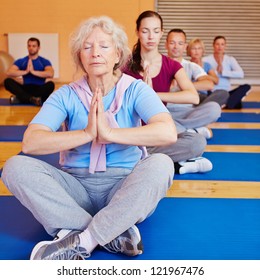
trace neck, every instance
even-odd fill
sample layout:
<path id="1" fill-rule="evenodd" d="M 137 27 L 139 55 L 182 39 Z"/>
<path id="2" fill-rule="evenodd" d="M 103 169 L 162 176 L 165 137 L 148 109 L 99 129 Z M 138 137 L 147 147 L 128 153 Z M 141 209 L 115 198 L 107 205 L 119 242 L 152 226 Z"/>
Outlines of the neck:
<path id="1" fill-rule="evenodd" d="M 184 57 L 173 57 L 169 55 L 168 55 L 170 58 L 181 63 L 183 58 Z"/>
<path id="2" fill-rule="evenodd" d="M 30 54 L 28 55 L 30 59 L 34 60 L 37 59 L 38 55 L 39 54 L 31 55 Z"/>
<path id="3" fill-rule="evenodd" d="M 146 61 L 150 64 L 152 64 L 156 61 L 161 58 L 161 54 L 157 51 L 159 50 L 155 50 L 151 51 L 147 51 L 149 52 L 141 51 L 141 55 L 142 61 Z"/>
<path id="4" fill-rule="evenodd" d="M 103 96 L 107 95 L 109 91 L 113 88 L 120 77 L 118 77 L 118 75 L 111 74 L 113 75 L 101 76 L 89 76 L 89 74 L 86 78 L 90 88 L 93 93 L 97 88 L 100 88 L 102 92 Z"/>
<path id="5" fill-rule="evenodd" d="M 190 61 L 200 65 L 203 65 L 202 59 L 200 58 L 191 58 Z"/>

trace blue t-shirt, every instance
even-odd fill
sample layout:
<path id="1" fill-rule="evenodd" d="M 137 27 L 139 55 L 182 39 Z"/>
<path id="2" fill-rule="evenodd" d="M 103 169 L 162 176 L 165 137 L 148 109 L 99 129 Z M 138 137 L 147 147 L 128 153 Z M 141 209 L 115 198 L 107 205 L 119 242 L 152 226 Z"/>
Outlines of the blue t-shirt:
<path id="1" fill-rule="evenodd" d="M 53 93 L 44 103 L 40 111 L 34 118 L 31 123 L 44 125 L 48 127 L 53 131 L 57 131 L 64 122 L 69 130 L 82 130 L 87 126 L 88 120 L 88 112 L 77 95 L 70 86 L 64 85 Z M 153 89 L 141 80 L 135 80 L 125 92 L 123 102 L 121 108 L 115 117 L 120 128 L 127 128 L 139 126 L 140 119 L 147 123 L 150 118 L 156 114 L 168 111 L 159 98 Z M 117 144 L 106 144 L 106 157 L 107 167 L 127 168 L 132 169 L 140 159 L 142 154 L 140 148 L 136 146 Z M 60 161 L 61 166 L 68 168 L 73 167 L 80 168 L 88 168 L 90 160 L 90 151 L 91 143 L 86 144 L 75 148 L 62 153 L 62 158 Z M 105 111 L 109 108 L 114 98 L 116 91 L 115 86 L 103 99 L 104 107 Z"/>
<path id="2" fill-rule="evenodd" d="M 203 62 L 203 67 L 204 71 L 208 74 L 208 72 L 212 69 L 213 69 L 211 65 L 209 65 L 211 64 L 207 62 Z"/>
<path id="3" fill-rule="evenodd" d="M 46 66 L 51 66 L 51 62 L 48 60 L 40 56 L 39 55 L 36 59 L 32 60 L 34 70 L 39 71 L 44 71 Z M 23 76 L 24 85 L 25 84 L 29 84 L 42 85 L 45 83 L 46 78 L 38 77 L 29 73 Z M 29 56 L 27 56 L 25 57 L 17 60 L 13 63 L 20 69 L 18 70 L 26 70 L 29 58 Z"/>

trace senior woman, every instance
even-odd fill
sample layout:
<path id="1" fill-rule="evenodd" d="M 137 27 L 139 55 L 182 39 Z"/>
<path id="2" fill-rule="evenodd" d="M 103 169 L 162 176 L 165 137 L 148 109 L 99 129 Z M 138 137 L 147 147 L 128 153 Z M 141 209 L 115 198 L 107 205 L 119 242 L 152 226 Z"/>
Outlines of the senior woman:
<path id="1" fill-rule="evenodd" d="M 144 146 L 167 145 L 174 143 L 177 137 L 175 126 L 169 113 L 153 89 L 143 82 L 121 73 L 119 69 L 124 66 L 130 54 L 126 35 L 122 28 L 106 16 L 85 20 L 71 36 L 71 48 L 72 56 L 77 67 L 83 70 L 82 78 L 68 85 L 64 85 L 50 96 L 28 127 L 24 135 L 22 148 L 24 153 L 38 155 L 60 152 L 60 170 L 47 163 L 28 156 L 14 156 L 7 161 L 3 170 L 2 179 L 11 192 L 28 208 L 51 236 L 57 236 L 53 241 L 42 241 L 35 246 L 31 254 L 31 259 L 86 259 L 98 245 L 111 252 L 118 252 L 131 256 L 142 254 L 143 248 L 140 234 L 136 224 L 142 221 L 154 211 L 158 203 L 166 194 L 167 190 L 172 183 L 174 168 L 171 159 L 165 154 L 146 155 Z M 142 119 L 147 126 L 139 126 Z M 63 125 L 63 131 L 58 130 Z"/>

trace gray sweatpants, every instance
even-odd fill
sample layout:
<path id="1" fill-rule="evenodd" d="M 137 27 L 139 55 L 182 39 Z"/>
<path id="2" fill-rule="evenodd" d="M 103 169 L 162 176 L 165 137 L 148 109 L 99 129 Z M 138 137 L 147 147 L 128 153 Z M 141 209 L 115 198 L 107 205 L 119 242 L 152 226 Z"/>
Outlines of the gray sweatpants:
<path id="1" fill-rule="evenodd" d="M 188 129 L 192 129 L 202 127 L 212 123 L 216 121 L 221 115 L 221 108 L 219 104 L 211 101 L 201 104 L 197 106 L 192 106 L 177 104 L 167 104 L 167 107 L 171 114 L 176 126 L 178 133 L 184 132 Z"/>
<path id="2" fill-rule="evenodd" d="M 197 133 L 195 133 L 184 131 L 186 132 L 179 133 L 177 139 L 176 143 L 172 144 L 173 145 L 154 147 L 147 147 L 147 149 L 148 153 L 152 154 L 157 153 L 163 153 L 167 155 L 175 162 L 185 161 L 194 158 L 201 156 L 204 152 L 207 144 L 205 137 Z"/>
<path id="3" fill-rule="evenodd" d="M 41 223 L 49 234 L 55 236 L 60 229 L 64 229 L 83 230 L 88 228 L 93 236 L 100 245 L 105 245 L 116 237 L 135 224 L 145 220 L 155 209 L 159 201 L 165 196 L 168 189 L 171 186 L 174 174 L 174 169 L 172 161 L 167 155 L 161 154 L 153 154 L 142 160 L 131 170 L 123 168 L 108 168 L 106 172 L 98 172 L 94 174 L 90 174 L 86 168 L 74 168 L 64 171 L 60 170 L 45 162 L 31 157 L 23 156 L 14 156 L 7 161 L 3 169 L 2 176 L 2 180 L 7 187 L 25 207 L 29 209 L 37 220 Z"/>

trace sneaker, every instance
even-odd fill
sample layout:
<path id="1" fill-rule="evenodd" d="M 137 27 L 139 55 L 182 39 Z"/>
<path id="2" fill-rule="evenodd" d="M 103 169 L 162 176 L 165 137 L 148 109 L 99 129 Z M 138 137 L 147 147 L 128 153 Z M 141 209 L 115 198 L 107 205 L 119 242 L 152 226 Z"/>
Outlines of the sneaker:
<path id="1" fill-rule="evenodd" d="M 42 101 L 40 97 L 31 97 L 30 100 L 31 103 L 37 106 L 42 106 Z"/>
<path id="2" fill-rule="evenodd" d="M 200 157 L 192 159 L 186 161 L 180 162 L 178 163 L 182 166 L 181 167 L 179 170 L 179 174 L 194 173 L 203 173 L 211 171 L 213 167 L 212 163 L 207 159 L 203 157 Z"/>
<path id="3" fill-rule="evenodd" d="M 61 230 L 53 241 L 43 241 L 37 244 L 32 251 L 30 259 L 33 260 L 83 260 L 90 257 L 90 253 L 87 253 L 86 249 L 80 246 L 80 241 L 79 237 L 80 231 L 65 230 Z"/>
<path id="4" fill-rule="evenodd" d="M 127 230 L 109 243 L 103 246 L 103 248 L 112 253 L 121 253 L 130 256 L 134 256 L 139 255 L 143 253 L 143 246 L 139 230 L 136 226 L 133 226 Z"/>
<path id="5" fill-rule="evenodd" d="M 11 105 L 20 104 L 21 103 L 19 99 L 14 95 L 11 95 L 10 100 L 9 100 Z"/>
<path id="6" fill-rule="evenodd" d="M 213 137 L 213 133 L 211 129 L 207 127 L 198 127 L 200 128 L 189 129 L 186 131 L 191 132 L 198 133 L 205 137 L 205 139 L 211 139 Z"/>

